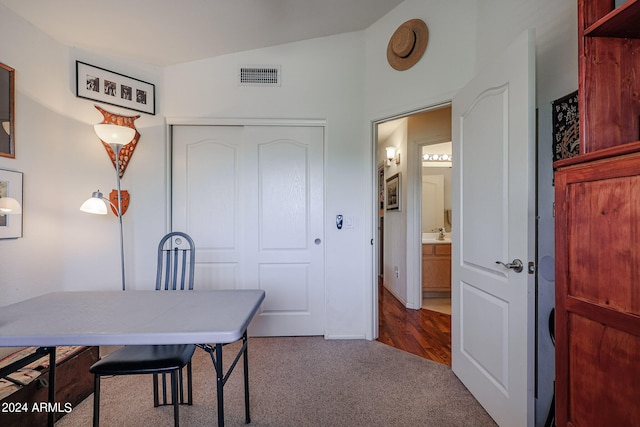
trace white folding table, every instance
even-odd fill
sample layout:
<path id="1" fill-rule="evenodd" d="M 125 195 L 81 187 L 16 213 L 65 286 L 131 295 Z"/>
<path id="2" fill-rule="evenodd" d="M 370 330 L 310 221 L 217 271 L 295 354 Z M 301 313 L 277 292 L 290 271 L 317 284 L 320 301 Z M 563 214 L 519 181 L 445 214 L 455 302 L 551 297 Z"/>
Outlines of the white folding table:
<path id="1" fill-rule="evenodd" d="M 250 423 L 249 402 L 247 346 L 247 328 L 266 296 L 263 290 L 241 290 L 195 291 L 181 292 L 145 291 L 88 292 L 57 292 L 47 294 L 0 308 L 0 347 L 19 347 L 34 346 L 39 347 L 40 356 L 48 353 L 50 357 L 49 386 L 49 404 L 55 404 L 55 347 L 77 345 L 86 346 L 131 345 L 196 344 L 210 353 L 216 372 L 217 384 L 218 426 L 224 426 L 223 387 L 240 357 L 244 355 L 245 409 L 246 422 Z M 226 373 L 222 370 L 222 345 L 243 339 L 243 345 Z M 0 371 L 0 377 L 20 367 L 13 364 Z M 49 425 L 54 426 L 54 413 L 49 413 Z"/>

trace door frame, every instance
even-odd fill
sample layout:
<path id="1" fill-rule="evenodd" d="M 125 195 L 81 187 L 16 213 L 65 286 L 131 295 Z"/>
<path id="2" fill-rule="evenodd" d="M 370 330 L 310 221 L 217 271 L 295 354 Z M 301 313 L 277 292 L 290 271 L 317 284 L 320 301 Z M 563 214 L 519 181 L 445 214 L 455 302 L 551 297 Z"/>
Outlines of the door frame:
<path id="1" fill-rule="evenodd" d="M 416 197 L 421 199 L 421 171 L 420 152 L 422 145 L 430 141 L 407 142 L 407 154 L 403 157 L 407 164 L 407 171 L 405 179 L 406 190 L 407 236 L 414 236 L 413 240 L 408 238 L 405 244 L 407 249 L 406 264 L 407 308 L 414 309 L 420 309 L 422 304 L 421 274 L 421 218 L 422 210 L 421 203 L 416 203 Z M 379 159 L 377 157 L 377 147 L 378 141 L 377 126 L 383 123 L 446 107 L 451 105 L 453 96 L 393 115 L 371 120 L 370 124 L 371 146 L 371 191 L 372 220 L 371 225 L 372 247 L 371 280 L 370 293 L 367 299 L 371 302 L 369 306 L 371 310 L 368 317 L 371 321 L 370 336 L 372 340 L 377 339 L 379 331 L 378 324 L 378 273 L 380 269 L 378 254 L 380 250 L 380 243 L 377 237 L 378 212 L 377 199 L 377 187 Z"/>

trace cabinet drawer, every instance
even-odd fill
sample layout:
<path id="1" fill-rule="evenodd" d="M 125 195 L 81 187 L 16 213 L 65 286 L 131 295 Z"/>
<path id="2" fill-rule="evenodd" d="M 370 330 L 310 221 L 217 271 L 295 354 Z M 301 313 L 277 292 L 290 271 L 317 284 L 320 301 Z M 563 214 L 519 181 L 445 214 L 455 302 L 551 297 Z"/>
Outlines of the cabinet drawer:
<path id="1" fill-rule="evenodd" d="M 428 256 L 432 256 L 434 253 L 434 246 L 436 246 L 437 245 L 427 244 L 422 244 L 422 253 L 423 257 Z"/>
<path id="2" fill-rule="evenodd" d="M 451 255 L 451 245 L 449 244 L 436 244 L 434 250 L 434 254 L 437 255 Z"/>
<path id="3" fill-rule="evenodd" d="M 451 244 L 422 244 L 422 253 L 423 257 L 438 256 L 447 256 L 451 255 Z"/>

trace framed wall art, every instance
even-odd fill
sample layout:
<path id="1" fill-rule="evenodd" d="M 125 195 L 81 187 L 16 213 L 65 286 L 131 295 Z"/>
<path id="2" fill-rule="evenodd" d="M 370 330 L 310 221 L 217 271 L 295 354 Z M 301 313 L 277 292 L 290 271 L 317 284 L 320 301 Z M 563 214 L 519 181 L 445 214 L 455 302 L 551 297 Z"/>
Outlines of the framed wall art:
<path id="1" fill-rule="evenodd" d="M 23 174 L 19 172 L 0 169 L 0 198 L 5 197 L 10 197 L 17 200 L 20 205 L 23 206 Z M 22 214 L 8 215 L 2 215 L 0 212 L 0 239 L 6 239 L 22 237 Z"/>
<path id="2" fill-rule="evenodd" d="M 7 65 L 0 63 L 0 121 L 1 125 L 0 132 L 0 156 L 4 157 L 15 158 L 15 108 L 14 104 L 15 82 L 15 70 Z"/>
<path id="3" fill-rule="evenodd" d="M 155 85 L 150 83 L 78 61 L 76 61 L 76 96 L 82 98 L 100 102 L 150 114 L 155 115 Z"/>
<path id="4" fill-rule="evenodd" d="M 386 210 L 390 211 L 394 210 L 399 211 L 401 207 L 401 176 L 399 172 L 386 180 Z"/>

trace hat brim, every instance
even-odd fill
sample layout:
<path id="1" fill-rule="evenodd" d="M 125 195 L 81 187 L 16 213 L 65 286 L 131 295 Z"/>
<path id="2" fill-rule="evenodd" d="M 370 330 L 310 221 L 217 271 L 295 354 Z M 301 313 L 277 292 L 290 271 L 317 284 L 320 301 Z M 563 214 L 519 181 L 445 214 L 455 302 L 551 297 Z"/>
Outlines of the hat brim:
<path id="1" fill-rule="evenodd" d="M 387 58 L 390 65 L 395 69 L 401 71 L 409 69 L 419 61 L 425 52 L 428 42 L 429 34 L 427 26 L 421 19 L 413 19 L 401 24 L 391 37 L 387 49 Z M 410 54 L 405 57 L 402 57 L 396 54 L 393 50 L 392 45 L 394 38 L 399 31 L 405 28 L 407 28 L 414 32 L 416 38 L 414 46 Z"/>

